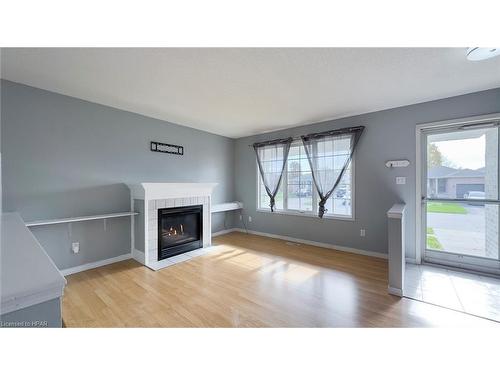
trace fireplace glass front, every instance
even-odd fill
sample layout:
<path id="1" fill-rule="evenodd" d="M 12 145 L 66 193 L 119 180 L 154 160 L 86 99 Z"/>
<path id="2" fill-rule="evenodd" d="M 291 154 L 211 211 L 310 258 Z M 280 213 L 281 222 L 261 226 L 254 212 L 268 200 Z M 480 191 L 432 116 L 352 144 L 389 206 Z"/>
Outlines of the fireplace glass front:
<path id="1" fill-rule="evenodd" d="M 158 209 L 158 260 L 164 259 L 203 247 L 202 233 L 203 229 L 202 227 L 203 207 L 202 205 L 193 206 Z"/>

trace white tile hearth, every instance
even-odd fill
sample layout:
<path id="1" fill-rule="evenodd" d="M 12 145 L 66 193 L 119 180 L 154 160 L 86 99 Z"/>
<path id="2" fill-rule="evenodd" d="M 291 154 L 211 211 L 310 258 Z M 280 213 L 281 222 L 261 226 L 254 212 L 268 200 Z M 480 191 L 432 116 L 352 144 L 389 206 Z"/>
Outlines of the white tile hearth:
<path id="1" fill-rule="evenodd" d="M 196 257 L 201 256 L 208 253 L 213 250 L 215 250 L 215 246 L 210 246 L 210 247 L 198 249 L 182 254 L 165 259 L 157 262 L 153 262 L 150 266 L 151 269 L 158 270 L 167 267 L 172 266 L 179 263 L 187 261 Z"/>

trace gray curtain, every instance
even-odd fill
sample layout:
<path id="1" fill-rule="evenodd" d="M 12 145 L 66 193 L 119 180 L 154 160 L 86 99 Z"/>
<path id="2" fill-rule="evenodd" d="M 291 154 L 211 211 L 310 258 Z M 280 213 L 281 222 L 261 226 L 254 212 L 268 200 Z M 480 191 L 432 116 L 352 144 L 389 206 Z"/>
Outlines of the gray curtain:
<path id="1" fill-rule="evenodd" d="M 321 219 L 326 211 L 325 205 L 327 201 L 339 184 L 347 169 L 352 158 L 355 148 L 364 129 L 364 126 L 341 129 L 327 132 L 306 135 L 301 137 L 304 146 L 311 170 L 314 184 L 320 197 L 318 211 L 318 215 Z"/>
<path id="2" fill-rule="evenodd" d="M 256 154 L 259 169 L 265 189 L 270 199 L 270 204 L 271 212 L 274 212 L 275 200 L 276 195 L 279 189 L 291 144 L 293 140 L 292 138 L 282 139 L 259 143 L 252 144 Z"/>

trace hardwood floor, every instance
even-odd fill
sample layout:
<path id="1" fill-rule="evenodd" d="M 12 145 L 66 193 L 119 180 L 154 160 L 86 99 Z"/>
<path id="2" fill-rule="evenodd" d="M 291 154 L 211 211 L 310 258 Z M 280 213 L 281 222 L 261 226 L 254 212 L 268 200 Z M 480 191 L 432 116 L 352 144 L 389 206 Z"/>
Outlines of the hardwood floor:
<path id="1" fill-rule="evenodd" d="M 387 261 L 375 258 L 299 244 L 291 244 L 281 240 L 234 232 L 215 238 L 213 250 L 190 260 L 155 272 L 132 260 L 122 262 L 68 276 L 63 302 L 63 317 L 66 327 L 416 327 L 439 326 L 497 325 L 493 322 L 414 300 L 387 295 Z"/>

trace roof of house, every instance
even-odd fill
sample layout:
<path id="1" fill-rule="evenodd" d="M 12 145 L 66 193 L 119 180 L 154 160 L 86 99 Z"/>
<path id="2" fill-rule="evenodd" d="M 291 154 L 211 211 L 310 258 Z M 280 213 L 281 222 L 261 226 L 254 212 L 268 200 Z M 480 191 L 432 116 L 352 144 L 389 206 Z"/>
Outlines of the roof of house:
<path id="1" fill-rule="evenodd" d="M 444 166 L 437 166 L 429 168 L 428 173 L 428 178 L 468 178 L 485 177 L 485 167 L 474 170 L 472 169 L 457 169 Z"/>
<path id="2" fill-rule="evenodd" d="M 433 167 L 428 168 L 428 178 L 444 178 L 456 171 L 456 169 L 444 166 L 437 166 Z"/>

